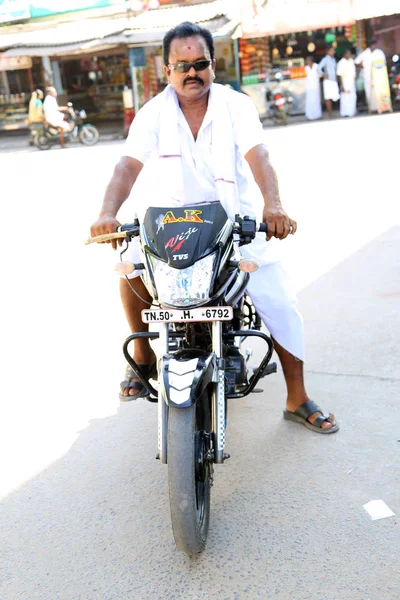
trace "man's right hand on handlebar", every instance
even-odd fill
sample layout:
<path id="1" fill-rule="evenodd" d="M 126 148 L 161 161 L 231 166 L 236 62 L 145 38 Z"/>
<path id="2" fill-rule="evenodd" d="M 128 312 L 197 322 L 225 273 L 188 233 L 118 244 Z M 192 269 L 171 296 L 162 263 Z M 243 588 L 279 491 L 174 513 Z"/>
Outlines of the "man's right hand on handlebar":
<path id="1" fill-rule="evenodd" d="M 114 233 L 121 224 L 113 215 L 107 214 L 101 214 L 95 223 L 91 226 L 90 231 L 91 237 L 105 234 Z M 118 240 L 110 240 L 102 243 L 110 243 L 115 251 L 118 245 L 122 246 L 123 239 Z"/>

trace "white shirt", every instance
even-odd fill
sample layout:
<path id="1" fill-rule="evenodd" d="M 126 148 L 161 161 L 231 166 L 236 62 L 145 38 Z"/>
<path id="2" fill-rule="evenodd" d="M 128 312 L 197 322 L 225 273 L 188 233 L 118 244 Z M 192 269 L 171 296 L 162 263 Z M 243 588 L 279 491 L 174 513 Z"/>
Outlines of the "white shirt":
<path id="1" fill-rule="evenodd" d="M 306 81 L 306 85 L 307 89 L 313 89 L 318 88 L 319 91 L 320 87 L 320 77 L 317 64 L 313 63 L 311 67 L 307 64 L 305 68 L 307 80 Z"/>
<path id="2" fill-rule="evenodd" d="M 50 95 L 47 95 L 44 101 L 43 106 L 44 113 L 46 121 L 50 124 L 56 127 L 61 125 L 64 121 L 64 115 L 59 111 L 59 107 L 57 101 L 55 97 Z"/>
<path id="3" fill-rule="evenodd" d="M 236 178 L 242 214 L 254 215 L 260 218 L 263 204 L 261 193 L 255 182 L 247 162 L 244 157 L 253 147 L 264 143 L 264 133 L 256 108 L 249 97 L 238 92 L 229 94 L 229 109 L 232 117 L 236 154 Z M 212 129 L 211 110 L 207 110 L 196 140 L 194 138 L 183 112 L 179 108 L 178 115 L 179 139 L 184 171 L 192 181 L 193 196 L 190 200 L 192 204 L 211 201 L 215 201 L 216 195 L 215 181 L 211 157 Z M 160 94 L 148 102 L 138 113 L 132 123 L 124 148 L 124 155 L 134 158 L 145 165 L 133 189 L 134 197 L 136 185 L 142 182 L 156 166 L 158 157 L 158 140 L 162 99 Z M 212 87 L 209 102 L 212 102 Z"/>
<path id="4" fill-rule="evenodd" d="M 341 77 L 342 84 L 345 90 L 348 91 L 352 90 L 355 82 L 356 75 L 356 71 L 354 61 L 352 58 L 347 59 L 343 57 L 339 62 L 337 66 L 337 75 Z"/>

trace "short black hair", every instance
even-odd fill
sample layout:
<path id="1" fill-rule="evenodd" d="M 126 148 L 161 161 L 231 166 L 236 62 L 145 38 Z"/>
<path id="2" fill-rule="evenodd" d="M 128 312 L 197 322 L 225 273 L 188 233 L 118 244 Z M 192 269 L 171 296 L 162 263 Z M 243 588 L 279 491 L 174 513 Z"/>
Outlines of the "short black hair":
<path id="1" fill-rule="evenodd" d="M 377 40 L 375 39 L 371 39 L 368 45 L 368 47 L 369 47 L 373 45 L 377 45 Z"/>
<path id="2" fill-rule="evenodd" d="M 213 38 L 211 33 L 209 30 L 191 22 L 184 22 L 169 30 L 164 37 L 163 42 L 163 50 L 164 64 L 169 65 L 169 55 L 171 42 L 176 38 L 181 39 L 194 36 L 201 36 L 205 40 L 212 60 L 214 59 L 215 51 Z"/>

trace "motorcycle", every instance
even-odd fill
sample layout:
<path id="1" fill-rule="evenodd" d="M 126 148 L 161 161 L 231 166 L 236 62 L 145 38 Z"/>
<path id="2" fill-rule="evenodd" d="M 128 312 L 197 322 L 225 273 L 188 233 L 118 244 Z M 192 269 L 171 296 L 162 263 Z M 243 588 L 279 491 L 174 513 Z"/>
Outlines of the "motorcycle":
<path id="1" fill-rule="evenodd" d="M 70 117 L 69 121 L 74 122 L 74 127 L 71 132 L 64 132 L 64 141 L 78 141 L 86 146 L 93 146 L 99 141 L 99 133 L 96 127 L 90 124 L 84 124 L 84 119 L 86 119 L 87 115 L 85 110 L 76 111 L 73 107 L 72 103 L 68 103 L 69 113 Z M 33 142 L 36 147 L 41 150 L 47 150 L 60 141 L 60 136 L 59 129 L 49 124 L 44 124 L 42 130 L 37 132 L 34 136 Z"/>
<path id="2" fill-rule="evenodd" d="M 277 89 L 272 90 L 267 88 L 266 95 L 267 114 L 265 118 L 272 118 L 275 125 L 288 125 L 288 105 L 293 101 L 290 95 L 285 90 Z"/>
<path id="3" fill-rule="evenodd" d="M 393 103 L 400 102 L 400 58 L 398 54 L 395 54 L 392 58 L 392 66 L 389 72 L 389 79 L 392 99 Z"/>
<path id="4" fill-rule="evenodd" d="M 258 266 L 254 260 L 240 258 L 237 247 L 251 243 L 258 231 L 266 233 L 266 223 L 258 224 L 254 219 L 237 215 L 233 224 L 219 202 L 179 208 L 148 208 L 142 223 L 136 218 L 133 223 L 120 226 L 117 232 L 89 238 L 86 243 L 125 239 L 117 271 L 126 275 L 136 270 L 142 272 L 142 279 L 158 307 L 150 306 L 142 311 L 142 321 L 147 324 L 156 324 L 159 330 L 134 333 L 127 338 L 123 346 L 124 357 L 148 391 L 147 400 L 158 401 L 158 452 L 156 456 L 160 463 L 168 465 L 169 498 L 172 529 L 176 545 L 183 553 L 194 554 L 204 550 L 209 527 L 211 489 L 214 479 L 214 464 L 221 464 L 231 456 L 225 450 L 225 432 L 227 424 L 227 401 L 244 397 L 253 392 L 260 379 L 276 371 L 276 363 L 270 363 L 273 351 L 273 342 L 261 329 L 261 320 L 245 291 L 251 274 Z M 129 350 L 130 343 L 139 338 L 160 339 L 162 355 L 158 362 L 158 391 L 133 359 Z M 242 348 L 247 338 L 260 338 L 266 345 L 266 353 L 257 368 L 251 369 L 247 362 L 251 351 Z M 140 238 L 141 263 L 135 265 L 123 260 L 130 241 Z"/>

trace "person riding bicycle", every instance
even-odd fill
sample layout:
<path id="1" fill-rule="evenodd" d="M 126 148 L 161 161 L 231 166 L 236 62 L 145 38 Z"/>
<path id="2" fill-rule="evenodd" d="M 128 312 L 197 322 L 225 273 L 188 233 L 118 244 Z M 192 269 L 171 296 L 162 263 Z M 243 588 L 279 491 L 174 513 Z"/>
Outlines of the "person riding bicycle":
<path id="1" fill-rule="evenodd" d="M 303 377 L 304 339 L 302 318 L 297 309 L 297 302 L 277 253 L 273 238 L 281 240 L 296 232 L 298 224 L 284 212 L 280 199 L 277 178 L 264 143 L 264 134 L 257 111 L 249 97 L 213 82 L 215 75 L 214 43 L 211 33 L 198 25 L 186 22 L 170 30 L 163 39 L 164 71 L 169 84 L 164 91 L 144 105 L 132 123 L 122 157 L 116 166 L 106 190 L 100 215 L 91 228 L 91 236 L 114 232 L 120 224 L 117 218 L 118 211 L 131 194 L 132 211 L 144 210 L 148 207 L 191 205 L 219 200 L 229 216 L 234 221 L 235 214 L 260 216 L 268 226 L 267 242 L 264 235 L 240 250 L 243 256 L 255 258 L 260 268 L 251 274 L 247 292 L 264 323 L 270 332 L 283 369 L 288 393 L 284 418 L 295 420 L 320 433 L 334 433 L 339 427 L 333 415 L 323 413 L 316 403 L 310 400 L 305 389 Z M 132 292 L 127 281 L 121 277 L 120 290 L 125 313 L 132 332 L 144 331 L 145 327 L 141 320 L 141 310 L 149 306 Z M 147 339 L 135 340 L 134 358 L 150 378 L 155 371 L 155 356 Z M 143 395 L 144 387 L 129 367 L 119 393 L 121 400 L 132 400 Z M 144 300 L 152 301 L 137 271 L 128 276 L 135 280 L 135 288 Z M 134 264 L 140 262 L 137 244 L 131 243 L 128 251 Z"/>

